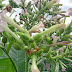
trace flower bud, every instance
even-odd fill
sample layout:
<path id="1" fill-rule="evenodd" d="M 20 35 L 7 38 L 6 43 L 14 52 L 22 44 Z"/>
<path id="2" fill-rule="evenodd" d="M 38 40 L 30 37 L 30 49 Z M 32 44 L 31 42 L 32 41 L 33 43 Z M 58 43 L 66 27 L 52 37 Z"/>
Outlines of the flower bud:
<path id="1" fill-rule="evenodd" d="M 72 16 L 72 8 L 69 8 L 68 11 L 68 15 L 71 16 Z"/>
<path id="2" fill-rule="evenodd" d="M 29 31 L 29 32 L 34 31 L 35 31 L 40 28 L 44 28 L 44 26 L 41 20 L 39 23 L 39 24 L 36 25 L 32 27 Z"/>

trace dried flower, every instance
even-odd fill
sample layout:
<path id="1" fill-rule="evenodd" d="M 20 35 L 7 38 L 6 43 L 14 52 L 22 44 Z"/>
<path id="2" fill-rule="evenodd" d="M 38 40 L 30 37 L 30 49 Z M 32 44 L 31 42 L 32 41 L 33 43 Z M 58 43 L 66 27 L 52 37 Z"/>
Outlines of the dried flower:
<path id="1" fill-rule="evenodd" d="M 71 16 L 72 16 L 72 8 L 69 8 L 68 11 L 68 15 Z"/>
<path id="2" fill-rule="evenodd" d="M 6 7 L 7 11 L 10 12 L 12 11 L 12 7 L 9 5 L 7 6 Z"/>

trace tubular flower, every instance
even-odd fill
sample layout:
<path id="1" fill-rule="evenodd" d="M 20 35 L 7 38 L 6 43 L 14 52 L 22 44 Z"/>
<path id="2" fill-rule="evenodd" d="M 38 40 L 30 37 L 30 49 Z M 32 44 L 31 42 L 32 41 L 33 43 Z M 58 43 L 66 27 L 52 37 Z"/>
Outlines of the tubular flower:
<path id="1" fill-rule="evenodd" d="M 32 72 L 40 72 L 36 64 L 36 56 L 34 55 L 32 59 L 32 64 L 31 68 Z"/>
<path id="2" fill-rule="evenodd" d="M 2 26 L 5 25 L 3 26 L 7 26 L 7 23 L 6 22 L 2 20 L 2 18 L 7 12 L 7 10 L 4 10 L 4 12 L 3 10 L 1 14 L 0 12 L 0 32 L 4 31 L 3 30 Z"/>
<path id="3" fill-rule="evenodd" d="M 21 0 L 13 0 L 13 2 L 15 2 L 18 6 L 20 4 Z"/>
<path id="4" fill-rule="evenodd" d="M 4 31 L 3 30 L 2 25 L 7 26 L 7 23 L 5 21 L 1 20 L 0 21 L 0 32 Z"/>
<path id="5" fill-rule="evenodd" d="M 64 69 L 66 69 L 62 64 L 62 71 L 67 71 Z"/>
<path id="6" fill-rule="evenodd" d="M 41 20 L 39 23 L 39 24 L 36 25 L 32 27 L 29 31 L 29 32 L 34 31 L 35 31 L 40 28 L 44 28 L 44 26 Z"/>
<path id="7" fill-rule="evenodd" d="M 71 16 L 72 16 L 72 8 L 69 8 L 68 11 L 68 15 Z"/>

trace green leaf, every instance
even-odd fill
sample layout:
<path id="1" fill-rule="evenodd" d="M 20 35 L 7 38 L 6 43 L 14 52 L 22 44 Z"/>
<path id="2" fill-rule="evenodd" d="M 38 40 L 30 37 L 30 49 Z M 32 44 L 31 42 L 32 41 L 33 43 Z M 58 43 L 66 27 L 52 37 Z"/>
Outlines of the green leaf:
<path id="1" fill-rule="evenodd" d="M 9 53 L 9 51 L 13 43 L 13 41 L 10 41 L 7 47 L 7 53 Z"/>
<path id="2" fill-rule="evenodd" d="M 3 56 L 3 52 L 0 48 L 0 56 Z"/>
<path id="3" fill-rule="evenodd" d="M 16 50 L 12 47 L 10 51 L 9 50 L 9 54 L 15 62 L 16 63 L 17 71 L 18 72 L 25 72 L 25 52 L 21 50 Z"/>
<path id="4" fill-rule="evenodd" d="M 5 59 L 0 59 L 0 72 L 16 72 L 14 67 L 12 63 L 9 58 L 3 58 Z"/>

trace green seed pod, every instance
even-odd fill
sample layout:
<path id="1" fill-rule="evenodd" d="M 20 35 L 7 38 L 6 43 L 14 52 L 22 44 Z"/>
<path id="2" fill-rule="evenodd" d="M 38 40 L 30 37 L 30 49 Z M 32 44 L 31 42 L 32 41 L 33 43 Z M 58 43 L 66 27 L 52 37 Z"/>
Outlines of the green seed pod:
<path id="1" fill-rule="evenodd" d="M 26 45 L 28 45 L 29 41 L 30 40 L 27 40 L 22 37 L 21 38 Z"/>
<path id="2" fill-rule="evenodd" d="M 34 42 L 34 38 L 30 38 L 29 43 L 33 43 Z"/>
<path id="3" fill-rule="evenodd" d="M 37 34 L 34 36 L 34 40 L 36 40 L 40 38 L 41 36 L 41 34 Z"/>
<path id="4" fill-rule="evenodd" d="M 28 40 L 30 39 L 30 35 L 29 35 L 25 33 L 18 32 L 18 33 L 20 36 L 20 37 L 25 39 Z"/>
<path id="5" fill-rule="evenodd" d="M 34 42 L 32 43 L 31 44 L 31 48 L 35 49 L 36 45 L 36 43 Z"/>
<path id="6" fill-rule="evenodd" d="M 34 41 L 37 43 L 39 43 L 42 39 L 42 37 L 41 37 L 36 40 Z"/>
<path id="7" fill-rule="evenodd" d="M 27 51 L 29 49 L 28 46 L 24 46 L 24 50 Z"/>

